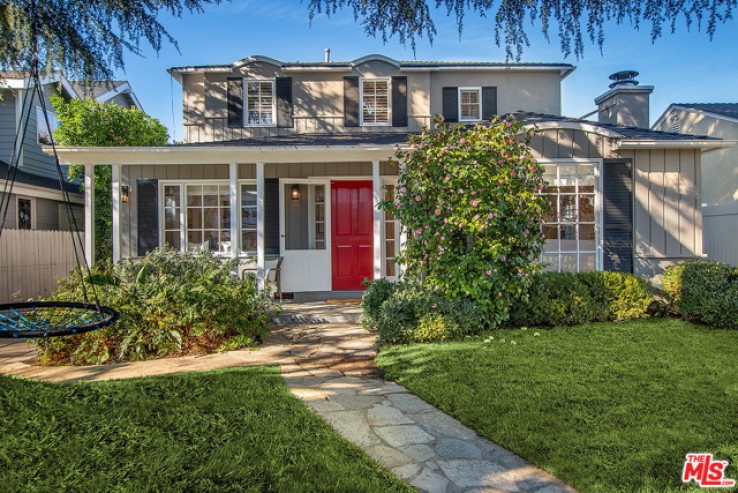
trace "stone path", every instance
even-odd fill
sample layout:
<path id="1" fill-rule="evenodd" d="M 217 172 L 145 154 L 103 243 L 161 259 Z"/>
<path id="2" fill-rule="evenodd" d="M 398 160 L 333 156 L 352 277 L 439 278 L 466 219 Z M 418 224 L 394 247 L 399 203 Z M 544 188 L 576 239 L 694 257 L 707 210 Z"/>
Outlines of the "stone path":
<path id="1" fill-rule="evenodd" d="M 414 395 L 398 384 L 379 379 L 374 360 L 376 353 L 376 336 L 354 325 L 297 325 L 281 327 L 272 332 L 269 342 L 257 351 L 235 351 L 218 354 L 89 367 L 41 367 L 33 365 L 34 351 L 24 342 L 0 343 L 0 372 L 25 377 L 52 381 L 103 380 L 264 364 L 279 364 L 284 378 L 293 393 L 347 439 L 363 449 L 379 463 L 420 491 L 447 493 L 466 492 L 577 493 L 559 480 L 503 448 L 479 436 L 473 431 Z"/>

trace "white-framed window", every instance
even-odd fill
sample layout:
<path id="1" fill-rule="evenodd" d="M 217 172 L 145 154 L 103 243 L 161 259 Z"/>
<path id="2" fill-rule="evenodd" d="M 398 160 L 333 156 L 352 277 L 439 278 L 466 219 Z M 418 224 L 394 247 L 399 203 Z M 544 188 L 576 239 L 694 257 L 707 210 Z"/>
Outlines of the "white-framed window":
<path id="1" fill-rule="evenodd" d="M 51 128 L 47 125 L 43 110 L 41 106 L 37 106 L 36 111 L 37 133 L 37 142 L 41 145 L 48 145 L 52 144 L 52 133 L 58 129 L 59 125 L 58 119 L 55 113 L 49 111 L 48 114 L 49 123 Z"/>
<path id="2" fill-rule="evenodd" d="M 544 217 L 543 234 L 546 239 L 541 260 L 547 265 L 546 270 L 575 272 L 594 271 L 600 268 L 599 254 L 601 241 L 600 228 L 600 217 L 597 194 L 599 193 L 599 165 L 594 162 L 565 162 L 560 163 L 543 163 L 545 168 L 544 179 L 548 184 L 542 192 L 548 202 L 548 211 Z"/>
<path id="3" fill-rule="evenodd" d="M 386 126 L 391 124 L 391 81 L 387 78 L 378 79 L 372 78 L 363 78 L 361 81 L 361 124 L 364 126 Z"/>
<path id="4" fill-rule="evenodd" d="M 17 197 L 16 202 L 16 216 L 17 220 L 16 229 L 29 230 L 34 229 L 35 224 L 34 209 L 34 202 L 32 198 L 21 197 Z"/>
<path id="5" fill-rule="evenodd" d="M 241 184 L 240 189 L 241 199 L 240 197 L 241 209 L 241 252 L 244 254 L 255 253 L 257 249 L 257 197 L 256 184 Z"/>
<path id="6" fill-rule="evenodd" d="M 244 118 L 244 126 L 272 126 L 276 125 L 276 111 L 275 84 L 274 80 L 254 80 L 244 79 L 244 101 L 245 105 Z"/>
<path id="7" fill-rule="evenodd" d="M 461 87 L 459 90 L 458 101 L 459 99 L 459 121 L 479 121 L 482 117 L 482 102 L 481 87 Z"/>

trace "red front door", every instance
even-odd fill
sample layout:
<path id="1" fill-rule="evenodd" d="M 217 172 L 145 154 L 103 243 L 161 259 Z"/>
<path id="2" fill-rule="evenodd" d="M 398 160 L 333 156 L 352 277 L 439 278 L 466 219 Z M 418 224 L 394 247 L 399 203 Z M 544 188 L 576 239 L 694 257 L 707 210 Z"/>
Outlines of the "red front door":
<path id="1" fill-rule="evenodd" d="M 333 181 L 331 190 L 332 276 L 332 290 L 360 290 L 365 288 L 361 284 L 365 278 L 373 279 L 373 206 L 372 181 Z"/>

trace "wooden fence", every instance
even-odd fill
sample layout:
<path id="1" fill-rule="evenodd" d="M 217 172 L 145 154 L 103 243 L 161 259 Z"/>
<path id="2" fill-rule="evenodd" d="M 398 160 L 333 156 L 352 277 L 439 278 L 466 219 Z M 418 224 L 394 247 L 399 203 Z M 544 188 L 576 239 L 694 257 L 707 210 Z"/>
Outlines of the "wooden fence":
<path id="1" fill-rule="evenodd" d="M 25 299 L 49 296 L 55 287 L 58 279 L 65 277 L 76 265 L 71 236 L 68 231 L 50 231 L 5 229 L 0 238 L 0 303 L 14 301 L 14 293 L 20 293 L 20 299 Z"/>
<path id="2" fill-rule="evenodd" d="M 704 251 L 710 259 L 738 266 L 738 204 L 725 205 L 708 207 L 702 207 L 703 221 L 703 239 Z"/>

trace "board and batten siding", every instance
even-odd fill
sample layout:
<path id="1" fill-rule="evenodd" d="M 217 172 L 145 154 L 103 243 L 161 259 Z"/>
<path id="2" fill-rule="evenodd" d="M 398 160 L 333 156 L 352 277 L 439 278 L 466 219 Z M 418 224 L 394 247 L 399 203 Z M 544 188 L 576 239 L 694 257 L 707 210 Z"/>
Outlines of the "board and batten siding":
<path id="1" fill-rule="evenodd" d="M 611 139 L 592 133 L 570 129 L 551 129 L 541 131 L 530 140 L 534 157 L 541 159 L 548 158 L 569 159 L 584 158 L 607 159 L 629 159 L 632 163 L 634 185 L 633 190 L 634 270 L 636 274 L 650 277 L 661 273 L 665 267 L 682 260 L 702 256 L 702 216 L 700 208 L 700 163 L 701 155 L 699 150 L 618 150 Z"/>
<path id="2" fill-rule="evenodd" d="M 121 248 L 122 258 L 136 257 L 138 244 L 137 189 L 138 180 L 152 179 L 159 180 L 214 180 L 227 181 L 229 177 L 228 164 L 219 164 L 215 165 L 122 165 L 121 184 L 129 187 L 129 202 L 121 205 Z M 265 179 L 323 177 L 354 177 L 372 180 L 372 162 L 338 162 L 336 163 L 265 163 Z M 239 164 L 238 176 L 242 180 L 256 180 L 255 164 Z M 380 167 L 380 176 L 396 176 L 398 172 L 396 166 L 388 162 L 381 162 Z"/>

